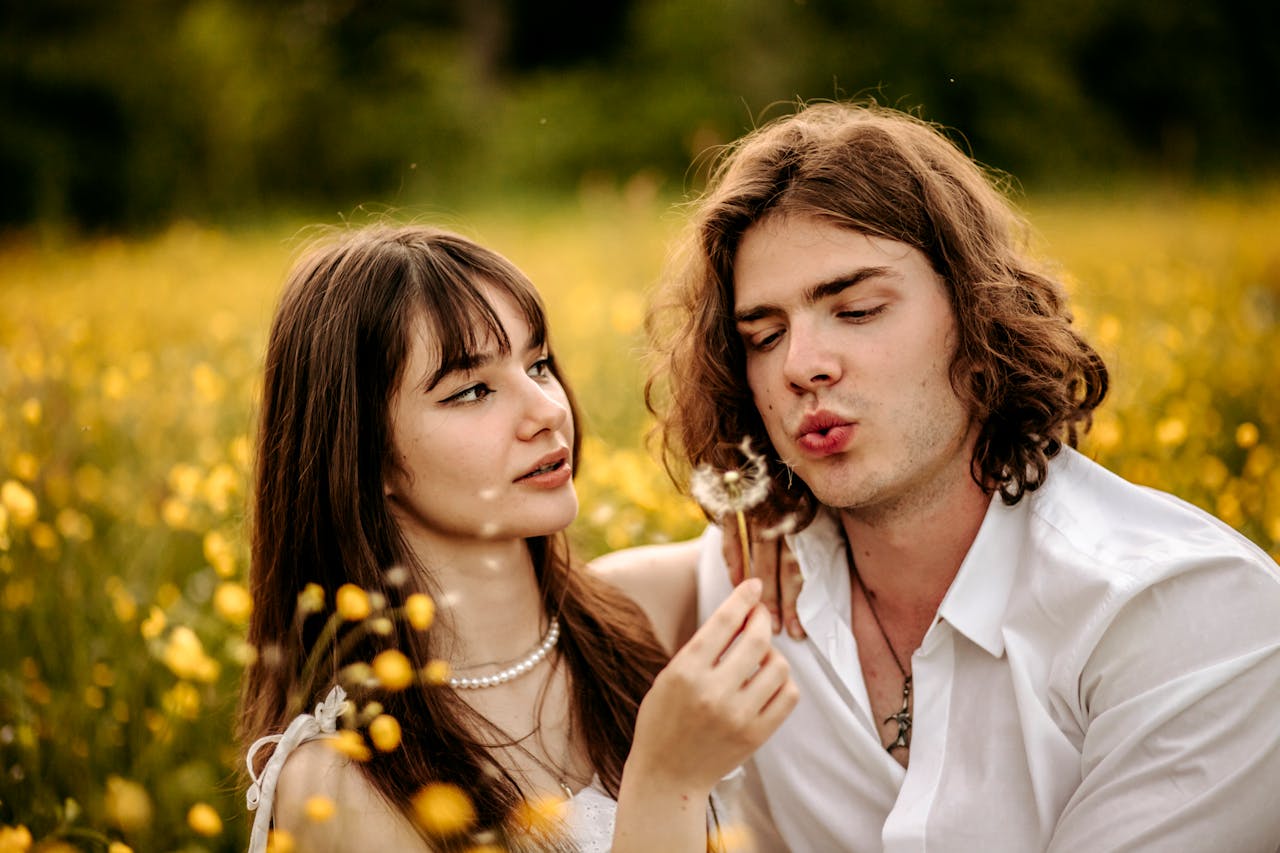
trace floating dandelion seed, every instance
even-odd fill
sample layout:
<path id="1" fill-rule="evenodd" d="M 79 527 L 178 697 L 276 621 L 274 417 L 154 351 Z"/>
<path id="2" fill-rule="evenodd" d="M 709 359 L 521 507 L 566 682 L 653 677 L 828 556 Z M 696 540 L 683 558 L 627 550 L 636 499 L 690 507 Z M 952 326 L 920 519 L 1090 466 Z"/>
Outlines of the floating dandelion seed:
<path id="1" fill-rule="evenodd" d="M 722 471 L 705 464 L 698 466 L 692 474 L 690 488 L 692 496 L 712 517 L 721 520 L 733 515 L 736 520 L 745 574 L 749 576 L 751 561 L 749 537 L 745 513 L 765 500 L 769 492 L 770 482 L 764 457 L 754 452 L 748 436 L 737 447 L 746 460 L 743 466 Z"/>

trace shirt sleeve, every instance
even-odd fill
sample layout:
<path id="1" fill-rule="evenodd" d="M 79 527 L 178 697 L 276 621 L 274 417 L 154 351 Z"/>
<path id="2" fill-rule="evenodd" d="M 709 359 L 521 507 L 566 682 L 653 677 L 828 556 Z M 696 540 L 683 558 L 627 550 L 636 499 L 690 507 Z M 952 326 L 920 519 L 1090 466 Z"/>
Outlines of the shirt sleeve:
<path id="1" fill-rule="evenodd" d="M 1120 607 L 1079 671 L 1077 707 L 1084 726 L 1081 760 L 1082 782 L 1061 814 L 1049 850 L 1165 851 L 1172 850 L 1273 851 L 1280 849 L 1280 809 L 1276 806 L 1280 766 L 1280 583 L 1274 567 L 1244 559 L 1226 558 L 1183 567 L 1136 594 Z"/>

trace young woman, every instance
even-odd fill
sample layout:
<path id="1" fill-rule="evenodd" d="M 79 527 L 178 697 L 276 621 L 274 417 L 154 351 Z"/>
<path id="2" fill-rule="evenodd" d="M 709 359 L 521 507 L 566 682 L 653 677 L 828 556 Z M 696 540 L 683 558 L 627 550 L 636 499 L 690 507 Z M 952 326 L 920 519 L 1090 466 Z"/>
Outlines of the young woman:
<path id="1" fill-rule="evenodd" d="M 612 555 L 608 580 L 570 562 L 562 533 L 578 512 L 573 480 L 580 437 L 573 402 L 552 357 L 542 305 L 531 283 L 504 258 L 457 235 L 422 227 L 377 226 L 348 232 L 305 255 L 288 280 L 272 329 L 266 358 L 252 525 L 252 641 L 260 654 L 245 676 L 239 729 L 254 780 L 248 797 L 257 814 L 250 849 L 265 847 L 269 826 L 288 831 L 300 850 L 443 849 L 493 837 L 518 848 L 703 851 L 707 843 L 707 807 L 712 787 L 768 737 L 797 701 L 785 663 L 772 651 L 758 583 L 747 582 L 686 645 L 694 610 L 691 548 Z M 566 798 L 561 835 L 541 833 L 524 805 L 550 797 Z M 440 820 L 430 794 L 461 789 L 469 799 Z M 364 727 L 375 717 L 394 719 L 402 736 L 365 737 Z M 346 620 L 317 610 L 346 596 Z M 425 631 L 424 595 L 438 604 L 434 624 Z M 377 669 L 379 660 L 403 663 L 400 669 Z M 646 602 L 647 613 L 620 589 Z"/>

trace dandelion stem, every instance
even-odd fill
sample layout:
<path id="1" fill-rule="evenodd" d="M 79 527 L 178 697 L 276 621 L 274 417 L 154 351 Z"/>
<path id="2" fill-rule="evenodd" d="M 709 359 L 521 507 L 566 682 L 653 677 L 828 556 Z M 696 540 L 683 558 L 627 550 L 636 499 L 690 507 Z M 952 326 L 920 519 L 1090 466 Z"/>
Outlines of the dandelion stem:
<path id="1" fill-rule="evenodd" d="M 752 571 L 749 538 L 747 524 L 743 510 L 739 510 L 735 513 L 743 563 L 744 579 L 751 577 Z"/>

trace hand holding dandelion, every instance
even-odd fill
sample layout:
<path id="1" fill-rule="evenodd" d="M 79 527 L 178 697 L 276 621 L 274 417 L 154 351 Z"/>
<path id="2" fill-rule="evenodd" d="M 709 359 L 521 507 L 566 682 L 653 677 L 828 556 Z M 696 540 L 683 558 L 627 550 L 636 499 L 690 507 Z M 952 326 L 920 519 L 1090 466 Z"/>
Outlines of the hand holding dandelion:
<path id="1" fill-rule="evenodd" d="M 732 514 L 735 518 L 746 577 L 751 575 L 750 539 L 746 517 L 746 512 L 763 502 L 769 493 L 770 482 L 764 457 L 753 450 L 750 438 L 744 438 L 737 448 L 746 460 L 742 467 L 719 470 L 707 464 L 699 465 L 692 474 L 690 486 L 692 496 L 708 514 L 717 519 L 724 519 Z"/>

